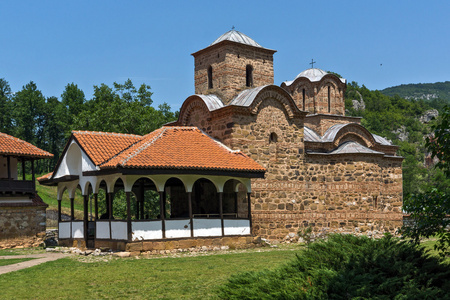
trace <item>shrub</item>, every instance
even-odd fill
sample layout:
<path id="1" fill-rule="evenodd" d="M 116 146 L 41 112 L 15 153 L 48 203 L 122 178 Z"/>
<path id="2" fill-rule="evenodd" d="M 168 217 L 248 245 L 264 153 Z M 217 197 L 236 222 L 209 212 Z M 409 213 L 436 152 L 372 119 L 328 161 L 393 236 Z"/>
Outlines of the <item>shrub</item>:
<path id="1" fill-rule="evenodd" d="M 222 299 L 450 299 L 450 266 L 437 257 L 431 257 L 424 249 L 389 236 L 376 240 L 348 235 L 330 235 L 327 240 L 313 243 L 306 249 L 297 255 L 295 259 L 286 265 L 274 270 L 267 270 L 260 272 L 248 272 L 232 276 L 225 285 L 220 288 L 219 295 Z"/>

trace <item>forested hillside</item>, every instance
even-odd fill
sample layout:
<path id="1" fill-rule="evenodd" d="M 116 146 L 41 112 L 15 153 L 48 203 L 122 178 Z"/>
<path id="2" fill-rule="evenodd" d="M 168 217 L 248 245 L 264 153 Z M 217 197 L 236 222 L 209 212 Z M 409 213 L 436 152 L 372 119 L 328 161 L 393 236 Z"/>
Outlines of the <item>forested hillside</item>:
<path id="1" fill-rule="evenodd" d="M 450 103 L 450 101 L 440 98 L 436 98 L 431 101 L 420 99 L 419 100 L 402 98 L 398 95 L 390 96 L 386 95 L 381 91 L 372 91 L 363 86 L 359 86 L 357 82 L 352 82 L 347 85 L 346 97 L 346 107 L 347 115 L 363 117 L 362 124 L 373 133 L 383 136 L 390 140 L 396 145 L 400 146 L 398 153 L 405 158 L 403 164 L 403 182 L 404 198 L 411 194 L 426 191 L 431 185 L 445 191 L 450 189 L 450 180 L 446 178 L 441 170 L 432 168 L 431 157 L 427 158 L 429 164 L 425 167 L 425 162 L 428 154 L 425 145 L 425 138 L 431 134 L 431 125 L 437 121 L 435 118 L 445 103 Z"/>
<path id="2" fill-rule="evenodd" d="M 167 104 L 159 105 L 157 109 L 152 106 L 150 86 L 143 84 L 137 89 L 129 79 L 124 83 L 114 83 L 112 87 L 102 84 L 94 87 L 94 93 L 90 99 L 86 99 L 84 92 L 73 83 L 68 84 L 60 97 L 51 96 L 47 97 L 40 91 L 34 82 L 29 82 L 19 91 L 12 92 L 7 81 L 0 78 L 0 132 L 6 133 L 31 143 L 55 155 L 53 160 L 38 160 L 36 168 L 37 173 L 44 173 L 52 171 L 59 157 L 72 130 L 81 130 L 104 131 L 144 135 L 175 119 L 175 114 Z"/>
<path id="3" fill-rule="evenodd" d="M 445 82 L 430 83 L 410 84 L 404 84 L 384 89 L 381 92 L 386 95 L 391 96 L 397 95 L 403 98 L 407 99 L 418 100 L 422 99 L 427 101 L 430 106 L 437 109 L 442 109 L 443 105 L 450 101 L 450 80 Z"/>

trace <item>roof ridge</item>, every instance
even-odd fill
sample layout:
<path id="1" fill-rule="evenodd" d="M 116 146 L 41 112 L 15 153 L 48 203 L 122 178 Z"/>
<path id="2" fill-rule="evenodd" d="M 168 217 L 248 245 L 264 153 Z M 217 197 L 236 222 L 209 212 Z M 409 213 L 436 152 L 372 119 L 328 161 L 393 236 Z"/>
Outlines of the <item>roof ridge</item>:
<path id="1" fill-rule="evenodd" d="M 129 156 L 124 160 L 121 162 L 121 166 L 122 165 L 126 164 L 129 160 L 133 158 L 138 154 L 147 148 L 151 145 L 157 140 L 167 131 L 167 127 L 163 127 L 160 133 L 155 137 L 149 141 L 142 143 L 144 144 L 134 151 L 134 153 Z M 168 127 L 171 128 L 177 128 L 175 127 Z"/>
<path id="2" fill-rule="evenodd" d="M 104 135 L 123 136 L 130 136 L 139 137 L 143 137 L 142 135 L 123 133 L 109 132 L 97 131 L 79 130 L 72 130 L 72 134 L 77 134 L 75 133 L 82 134 L 89 134 Z"/>

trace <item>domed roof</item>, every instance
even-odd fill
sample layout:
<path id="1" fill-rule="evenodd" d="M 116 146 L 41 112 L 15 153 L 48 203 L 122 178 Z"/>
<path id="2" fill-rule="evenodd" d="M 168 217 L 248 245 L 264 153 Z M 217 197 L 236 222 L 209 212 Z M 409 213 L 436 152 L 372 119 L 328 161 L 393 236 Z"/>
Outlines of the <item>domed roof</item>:
<path id="1" fill-rule="evenodd" d="M 316 68 L 311 68 L 306 70 L 305 70 L 296 76 L 294 80 L 284 82 L 287 86 L 291 85 L 296 79 L 301 78 L 306 78 L 310 80 L 312 82 L 317 82 L 321 80 L 324 76 L 332 73 L 327 73 L 326 71 Z M 346 83 L 345 79 L 341 78 L 338 78 L 344 83 Z"/>
<path id="2" fill-rule="evenodd" d="M 226 40 L 256 47 L 264 48 L 254 40 L 246 35 L 240 32 L 233 29 L 225 33 L 215 40 L 210 46 Z"/>

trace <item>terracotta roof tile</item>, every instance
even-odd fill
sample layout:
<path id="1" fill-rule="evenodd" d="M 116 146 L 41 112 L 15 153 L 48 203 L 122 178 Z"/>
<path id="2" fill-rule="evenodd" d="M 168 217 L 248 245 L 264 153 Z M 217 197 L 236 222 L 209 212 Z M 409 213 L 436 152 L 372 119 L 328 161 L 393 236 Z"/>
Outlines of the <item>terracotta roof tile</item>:
<path id="1" fill-rule="evenodd" d="M 50 179 L 53 174 L 53 172 L 49 172 L 51 173 L 48 173 L 40 177 L 36 178 L 36 180 L 40 181 Z"/>
<path id="2" fill-rule="evenodd" d="M 43 150 L 27 142 L 4 133 L 0 133 L 0 154 L 7 155 L 13 155 L 29 157 L 40 158 L 49 158 L 53 157 L 53 154 Z"/>
<path id="3" fill-rule="evenodd" d="M 72 133 L 74 137 L 87 154 L 97 166 L 107 161 L 137 142 L 143 139 L 143 136 L 129 134 L 113 133 L 90 131 L 73 131 Z"/>
<path id="4" fill-rule="evenodd" d="M 196 127 L 163 127 L 143 137 L 143 139 L 109 161 L 99 167 L 103 169 L 120 167 L 127 168 L 190 169 L 205 169 L 264 172 L 266 170 L 260 165 L 241 152 L 232 150 L 208 136 Z"/>

